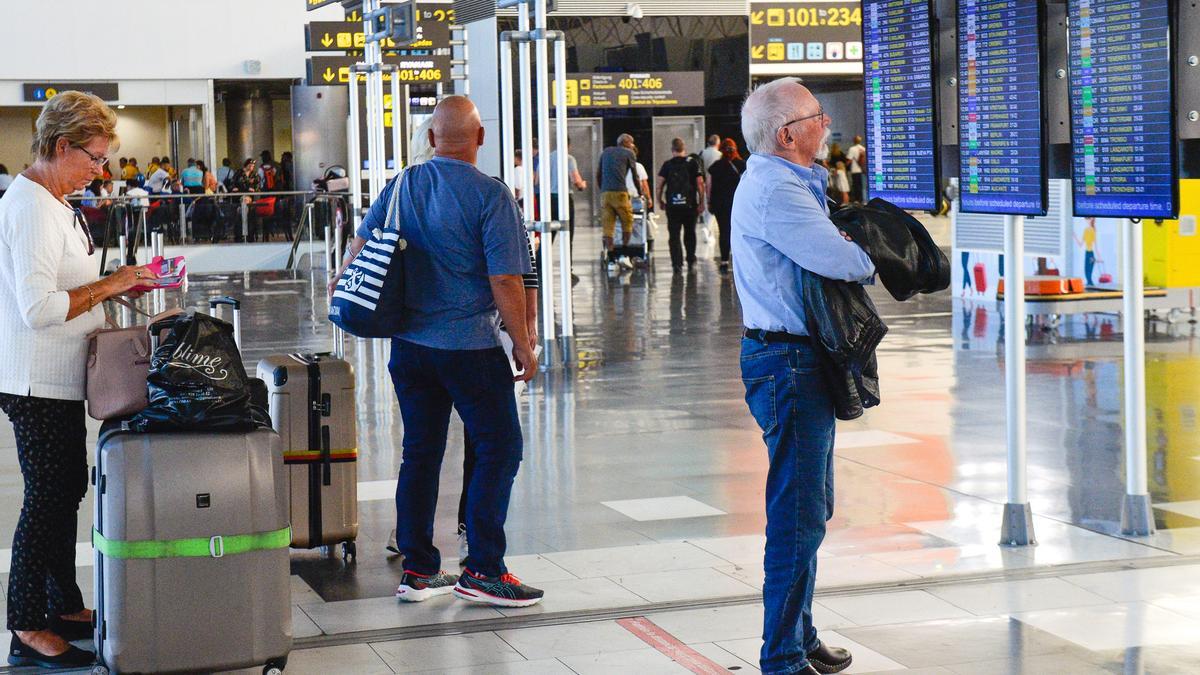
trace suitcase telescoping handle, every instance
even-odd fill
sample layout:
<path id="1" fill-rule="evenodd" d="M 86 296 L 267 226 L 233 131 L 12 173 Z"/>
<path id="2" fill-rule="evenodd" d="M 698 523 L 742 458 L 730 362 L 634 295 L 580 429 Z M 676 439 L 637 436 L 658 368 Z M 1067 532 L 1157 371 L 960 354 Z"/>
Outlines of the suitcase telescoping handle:
<path id="1" fill-rule="evenodd" d="M 241 332 L 240 307 L 241 301 L 229 296 L 220 296 L 209 299 L 209 309 L 216 313 L 219 306 L 224 305 L 232 306 L 234 335 L 235 343 L 239 350 L 242 348 Z"/>

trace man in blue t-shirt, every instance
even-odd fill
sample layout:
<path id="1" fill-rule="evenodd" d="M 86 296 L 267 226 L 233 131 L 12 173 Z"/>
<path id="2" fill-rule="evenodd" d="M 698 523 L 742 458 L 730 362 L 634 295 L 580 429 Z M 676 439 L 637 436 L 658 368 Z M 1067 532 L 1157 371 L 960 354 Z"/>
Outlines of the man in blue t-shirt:
<path id="1" fill-rule="evenodd" d="M 451 96 L 437 104 L 428 137 L 436 155 L 431 161 L 413 166 L 387 185 L 370 209 L 350 246 L 348 260 L 357 255 L 376 228 L 398 227 L 405 242 L 405 316 L 402 330 L 393 337 L 390 369 L 404 422 L 403 457 L 397 488 L 397 545 L 404 558 L 404 573 L 396 595 L 403 601 L 419 601 L 451 592 L 461 599 L 508 607 L 524 607 L 540 602 L 542 591 L 521 584 L 504 566 L 506 516 L 512 487 L 522 457 L 523 443 L 513 386 L 514 380 L 529 381 L 536 372 L 537 290 L 524 288 L 522 276 L 532 271 L 522 218 L 507 186 L 474 168 L 485 134 L 475 105 L 463 96 Z M 441 555 L 432 540 L 439 476 L 452 406 L 458 412 L 477 453 L 467 498 L 468 555 L 461 577 L 441 571 Z M 512 356 L 523 373 L 514 378 L 499 336 L 501 318 L 514 344 Z M 389 201 L 395 189 L 400 189 L 394 222 L 385 223 Z"/>
<path id="2" fill-rule="evenodd" d="M 203 172 L 197 167 L 196 160 L 189 158 L 185 169 L 180 172 L 179 177 L 184 188 L 191 193 L 203 193 Z"/>

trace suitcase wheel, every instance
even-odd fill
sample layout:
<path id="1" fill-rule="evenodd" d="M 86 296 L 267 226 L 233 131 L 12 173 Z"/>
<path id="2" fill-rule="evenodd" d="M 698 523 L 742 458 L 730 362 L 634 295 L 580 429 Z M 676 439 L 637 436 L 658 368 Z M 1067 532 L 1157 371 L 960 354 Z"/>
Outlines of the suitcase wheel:
<path id="1" fill-rule="evenodd" d="M 263 667 L 263 675 L 281 675 L 286 667 L 287 661 L 287 657 L 282 657 L 282 658 L 270 661 Z"/>
<path id="2" fill-rule="evenodd" d="M 352 541 L 342 543 L 342 554 L 343 560 L 347 563 L 356 562 L 356 543 Z"/>
<path id="3" fill-rule="evenodd" d="M 101 665 L 94 665 L 91 671 L 91 675 L 109 675 L 110 673 L 109 669 L 105 666 Z"/>

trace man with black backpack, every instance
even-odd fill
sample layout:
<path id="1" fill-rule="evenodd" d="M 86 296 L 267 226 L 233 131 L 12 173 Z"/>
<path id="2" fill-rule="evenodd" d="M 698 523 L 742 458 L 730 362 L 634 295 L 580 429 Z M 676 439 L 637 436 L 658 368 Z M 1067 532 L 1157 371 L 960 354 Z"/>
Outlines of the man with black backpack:
<path id="1" fill-rule="evenodd" d="M 704 211 L 705 185 L 700 161 L 693 155 L 688 155 L 683 139 L 675 137 L 672 141 L 672 158 L 663 164 L 658 175 L 657 197 L 659 204 L 667 215 L 669 236 L 669 248 L 673 268 L 677 273 L 683 269 L 683 249 L 686 248 L 686 260 L 690 271 L 695 265 L 696 234 L 695 229 L 697 217 Z M 680 243 L 681 231 L 683 236 L 683 247 Z"/>

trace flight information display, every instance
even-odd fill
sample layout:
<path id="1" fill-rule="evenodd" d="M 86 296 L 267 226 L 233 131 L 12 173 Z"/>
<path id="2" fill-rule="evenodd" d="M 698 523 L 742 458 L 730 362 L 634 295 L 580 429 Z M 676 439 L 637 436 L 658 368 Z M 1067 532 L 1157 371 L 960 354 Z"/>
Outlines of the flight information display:
<path id="1" fill-rule="evenodd" d="M 1044 129 L 1041 96 L 1041 55 L 1039 3 L 1032 0 L 958 0 L 958 76 L 960 156 L 960 210 L 965 212 L 1022 215 L 1045 215 L 1047 199 L 1044 157 Z"/>
<path id="2" fill-rule="evenodd" d="M 1132 218 L 1175 218 L 1177 207 L 1177 174 L 1173 120 L 1172 73 L 1169 0 L 1073 0 L 1069 3 L 1070 91 L 1072 133 L 1074 213 L 1080 216 Z"/>
<path id="3" fill-rule="evenodd" d="M 905 0 L 863 0 L 864 80 L 866 108 L 867 188 L 870 197 L 882 198 L 902 208 L 913 210 L 936 210 L 938 206 L 938 183 L 935 133 L 931 11 L 928 3 Z"/>

